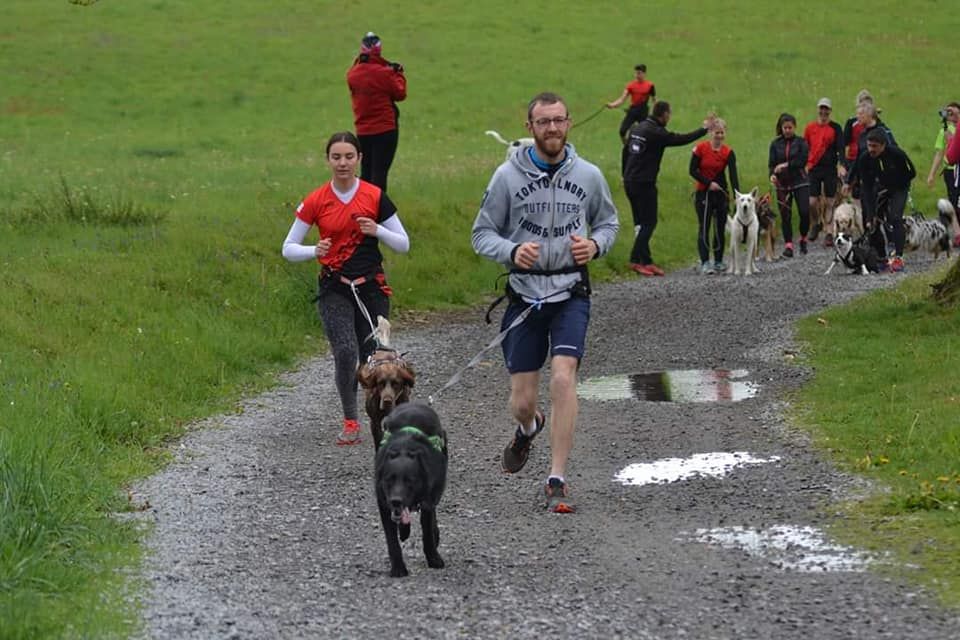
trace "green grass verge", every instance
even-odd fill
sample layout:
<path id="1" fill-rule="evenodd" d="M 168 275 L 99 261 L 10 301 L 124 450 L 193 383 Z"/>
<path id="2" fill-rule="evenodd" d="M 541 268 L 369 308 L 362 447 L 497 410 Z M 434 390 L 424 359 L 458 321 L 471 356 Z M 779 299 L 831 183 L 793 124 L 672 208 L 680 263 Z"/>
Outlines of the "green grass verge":
<path id="1" fill-rule="evenodd" d="M 960 605 L 960 406 L 960 340 L 957 333 L 960 309 L 944 309 L 929 300 L 930 283 L 941 279 L 945 269 L 906 280 L 893 291 L 877 292 L 858 302 L 801 321 L 798 332 L 816 377 L 797 394 L 798 421 L 810 429 L 844 468 L 873 480 L 877 491 L 844 505 L 845 517 L 837 523 L 838 534 L 849 542 L 879 550 L 892 550 L 900 566 L 919 565 L 922 569 L 909 574 L 935 588 L 950 605 Z"/>
<path id="2" fill-rule="evenodd" d="M 6 1 L 0 32 L 0 58 L 7 62 L 0 99 L 0 474 L 0 637 L 125 636 L 137 615 L 116 572 L 136 562 L 138 533 L 108 515 L 126 508 L 123 487 L 162 464 L 161 444 L 181 433 L 185 422 L 228 408 L 242 393 L 272 385 L 275 373 L 324 347 L 311 304 L 315 265 L 285 263 L 278 253 L 297 201 L 328 177 L 321 146 L 332 131 L 352 128 L 344 75 L 363 32 L 378 30 L 388 57 L 406 64 L 411 98 L 402 105 L 400 146 L 390 187 L 413 241 L 409 256 L 387 255 L 397 311 L 455 309 L 490 299 L 497 267 L 472 255 L 468 234 L 483 189 L 504 150 L 482 132 L 491 128 L 520 137 L 527 99 L 541 89 L 563 93 L 576 123 L 619 94 L 637 62 L 645 62 L 661 97 L 674 103 L 673 130 L 690 130 L 712 109 L 727 119 L 745 188 L 765 184 L 767 149 L 778 113 L 789 110 L 806 123 L 820 95 L 833 97 L 838 120 L 847 116 L 859 88 L 870 87 L 902 145 L 925 172 L 945 95 L 941 61 L 952 59 L 955 31 L 939 4 L 880 0 L 851 18 L 825 0 L 806 3 L 797 15 L 773 3 L 725 7 L 703 0 L 677 2 L 649 11 L 607 0 L 547 10 L 539 3 L 498 0 L 459 6 L 433 0 L 417 3 L 190 2 L 186 0 L 102 1 L 83 7 L 68 2 Z M 695 227 L 686 148 L 667 151 L 660 180 L 660 224 L 653 242 L 657 261 L 672 268 L 695 262 Z M 619 180 L 618 112 L 611 111 L 571 131 L 580 153 L 601 167 L 611 184 L 624 228 L 615 250 L 592 269 L 596 282 L 624 275 L 633 227 Z M 919 187 L 914 198 L 930 212 L 936 193 Z"/>

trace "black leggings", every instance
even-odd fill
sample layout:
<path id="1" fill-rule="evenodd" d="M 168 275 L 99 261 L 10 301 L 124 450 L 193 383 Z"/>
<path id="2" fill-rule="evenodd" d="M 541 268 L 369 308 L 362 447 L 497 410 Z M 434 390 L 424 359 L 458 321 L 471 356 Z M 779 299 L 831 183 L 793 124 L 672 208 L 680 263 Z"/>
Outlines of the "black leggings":
<path id="1" fill-rule="evenodd" d="M 796 202 L 799 218 L 799 231 L 802 239 L 805 240 L 809 229 L 810 220 L 809 211 L 810 188 L 808 184 L 793 187 L 777 186 L 776 193 L 781 219 L 783 239 L 785 243 L 792 243 L 793 236 L 792 229 L 792 202 Z"/>
<path id="2" fill-rule="evenodd" d="M 341 400 L 344 418 L 356 420 L 358 416 L 357 385 L 356 373 L 359 365 L 374 353 L 375 342 L 366 338 L 372 333 L 371 326 L 360 310 L 349 287 L 323 278 L 318 295 L 318 309 L 334 360 L 335 372 L 335 384 Z M 359 286 L 358 293 L 374 324 L 378 315 L 388 318 L 390 306 L 389 298 L 374 282 Z"/>
<path id="3" fill-rule="evenodd" d="M 399 131 L 395 129 L 384 133 L 372 135 L 358 136 L 361 147 L 362 158 L 361 163 L 361 179 L 378 186 L 386 193 L 387 189 L 388 173 L 395 155 L 398 144 Z"/>
<path id="4" fill-rule="evenodd" d="M 697 245 L 701 263 L 708 261 L 710 251 L 709 242 L 711 221 L 714 227 L 713 242 L 713 250 L 715 262 L 722 262 L 724 251 L 724 240 L 728 209 L 727 196 L 721 191 L 711 191 L 695 191 L 694 203 L 698 221 L 698 236 Z"/>

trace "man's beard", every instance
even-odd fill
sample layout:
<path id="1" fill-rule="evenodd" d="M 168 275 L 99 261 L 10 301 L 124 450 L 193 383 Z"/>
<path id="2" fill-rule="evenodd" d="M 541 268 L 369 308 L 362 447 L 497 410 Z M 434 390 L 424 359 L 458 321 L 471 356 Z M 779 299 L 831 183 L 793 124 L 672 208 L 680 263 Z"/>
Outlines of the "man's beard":
<path id="1" fill-rule="evenodd" d="M 563 153 L 564 148 L 566 144 L 567 137 L 564 132 L 559 134 L 543 134 L 534 136 L 535 144 L 540 155 L 550 158 L 555 158 Z"/>

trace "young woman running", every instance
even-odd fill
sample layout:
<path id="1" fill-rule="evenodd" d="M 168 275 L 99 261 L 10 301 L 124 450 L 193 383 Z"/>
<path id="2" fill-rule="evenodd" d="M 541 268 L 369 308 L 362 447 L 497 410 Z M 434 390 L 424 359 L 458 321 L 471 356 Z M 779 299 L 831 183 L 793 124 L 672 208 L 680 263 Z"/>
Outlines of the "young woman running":
<path id="1" fill-rule="evenodd" d="M 361 441 L 358 413 L 356 370 L 372 354 L 376 346 L 371 337 L 377 316 L 389 317 L 389 296 L 393 294 L 386 282 L 379 245 L 381 241 L 396 252 L 405 253 L 409 250 L 409 239 L 392 202 L 380 188 L 356 177 L 356 170 L 361 161 L 360 142 L 352 132 L 342 132 L 332 135 L 326 146 L 326 157 L 333 178 L 308 195 L 297 207 L 294 221 L 283 244 L 282 256 L 292 262 L 316 259 L 321 265 L 318 290 L 318 309 L 334 359 L 336 384 L 343 410 L 343 429 L 336 441 L 338 445 L 353 445 Z M 318 227 L 319 239 L 315 245 L 302 244 L 312 226 Z"/>

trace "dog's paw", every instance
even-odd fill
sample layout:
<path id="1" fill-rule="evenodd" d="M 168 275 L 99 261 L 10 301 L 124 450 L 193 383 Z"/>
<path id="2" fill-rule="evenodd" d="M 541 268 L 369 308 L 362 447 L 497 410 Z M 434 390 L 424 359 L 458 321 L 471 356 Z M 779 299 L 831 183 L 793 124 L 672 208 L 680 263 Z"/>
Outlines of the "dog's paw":
<path id="1" fill-rule="evenodd" d="M 441 556 L 437 553 L 432 556 L 428 555 L 426 559 L 427 559 L 427 563 L 430 568 L 441 569 L 445 567 L 445 563 Z"/>
<path id="2" fill-rule="evenodd" d="M 409 573 L 405 565 L 401 563 L 402 564 L 396 565 L 391 567 L 391 571 L 390 575 L 395 578 L 402 577 L 408 577 Z"/>

